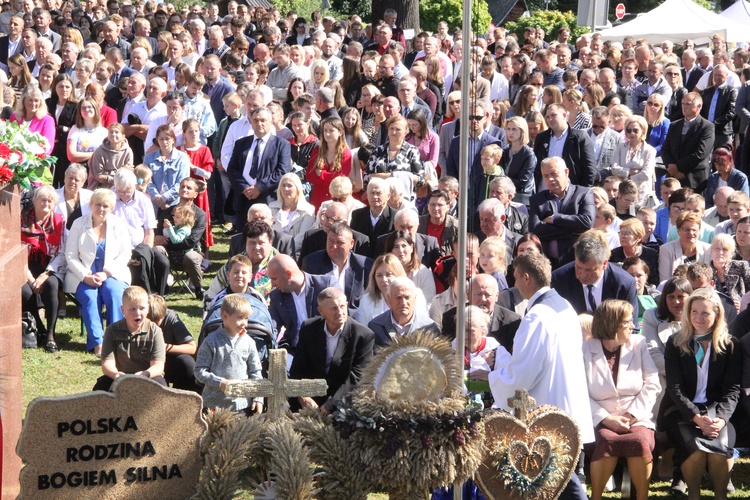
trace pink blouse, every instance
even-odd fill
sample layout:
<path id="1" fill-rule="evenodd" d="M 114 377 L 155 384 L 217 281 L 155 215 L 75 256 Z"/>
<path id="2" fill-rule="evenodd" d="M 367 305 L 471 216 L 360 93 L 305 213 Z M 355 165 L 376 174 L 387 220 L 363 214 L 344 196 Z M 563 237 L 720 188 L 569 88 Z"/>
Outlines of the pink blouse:
<path id="1" fill-rule="evenodd" d="M 434 168 L 438 163 L 439 147 L 439 136 L 432 131 L 429 131 L 428 134 L 417 147 L 420 154 L 420 159 L 424 162 L 430 161 Z M 408 144 L 416 145 L 416 138 L 412 133 L 405 139 Z"/>
<path id="2" fill-rule="evenodd" d="M 54 118 L 48 114 L 40 118 L 34 117 L 28 126 L 28 129 L 33 132 L 37 132 L 46 138 L 48 143 L 46 153 L 48 155 L 50 154 L 54 145 L 56 134 L 56 130 Z M 10 116 L 11 122 L 15 122 L 23 125 L 24 122 L 23 117 L 16 116 L 15 113 Z"/>

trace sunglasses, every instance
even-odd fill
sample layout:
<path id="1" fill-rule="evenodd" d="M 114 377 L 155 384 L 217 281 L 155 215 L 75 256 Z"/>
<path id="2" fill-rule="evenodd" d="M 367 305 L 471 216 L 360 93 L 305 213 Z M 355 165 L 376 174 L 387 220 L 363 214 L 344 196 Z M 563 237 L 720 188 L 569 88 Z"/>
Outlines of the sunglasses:
<path id="1" fill-rule="evenodd" d="M 678 76 L 679 74 L 680 73 L 672 72 L 668 72 L 664 74 L 666 75 L 664 76 Z"/>
<path id="2" fill-rule="evenodd" d="M 471 120 L 478 121 L 484 119 L 484 116 L 482 115 L 471 115 L 468 117 L 470 121 Z"/>

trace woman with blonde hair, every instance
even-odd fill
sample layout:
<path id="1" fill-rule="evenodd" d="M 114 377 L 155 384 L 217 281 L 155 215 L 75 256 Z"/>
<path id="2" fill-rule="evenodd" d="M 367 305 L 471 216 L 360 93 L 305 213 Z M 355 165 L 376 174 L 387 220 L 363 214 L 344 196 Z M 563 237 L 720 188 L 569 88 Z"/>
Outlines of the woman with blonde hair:
<path id="1" fill-rule="evenodd" d="M 296 173 L 290 172 L 281 177 L 277 191 L 277 199 L 269 204 L 274 219 L 273 228 L 295 239 L 295 249 L 301 249 L 304 236 L 307 231 L 313 228 L 315 221 L 315 208 L 305 200 L 302 182 Z"/>
<path id="2" fill-rule="evenodd" d="M 386 253 L 375 259 L 370 272 L 368 284 L 365 293 L 361 296 L 359 305 L 353 316 L 355 320 L 365 324 L 378 315 L 390 310 L 385 298 L 390 282 L 397 277 L 406 277 L 407 275 L 402 264 L 396 256 L 390 253 Z M 424 296 L 421 290 L 417 289 L 417 299 L 416 307 L 426 311 L 427 307 Z"/>
<path id="3" fill-rule="evenodd" d="M 77 46 L 80 53 L 84 48 L 83 37 L 78 29 L 70 27 L 64 27 L 61 31 L 62 41 L 63 43 L 72 42 Z"/>
<path id="4" fill-rule="evenodd" d="M 646 142 L 648 128 L 645 118 L 636 115 L 629 118 L 626 122 L 625 130 L 627 141 L 619 144 L 615 149 L 612 158 L 612 175 L 617 176 L 622 180 L 629 179 L 636 183 L 639 191 L 637 205 L 647 204 L 650 197 L 654 197 L 655 161 L 657 155 L 655 149 Z"/>
<path id="5" fill-rule="evenodd" d="M 308 93 L 314 96 L 319 89 L 323 87 L 330 78 L 328 65 L 323 59 L 317 59 L 312 62 L 310 66 L 310 80 L 307 85 Z"/>
<path id="6" fill-rule="evenodd" d="M 584 102 L 582 93 L 576 89 L 568 89 L 563 97 L 563 105 L 568 113 L 568 123 L 571 128 L 580 130 L 584 130 L 590 128 L 592 123 L 587 104 Z"/>
<path id="7" fill-rule="evenodd" d="M 348 147 L 353 150 L 358 149 L 360 146 L 369 142 L 368 138 L 362 129 L 362 125 L 360 112 L 355 107 L 349 107 L 344 110 L 341 117 L 345 130 L 345 137 Z"/>
<path id="8" fill-rule="evenodd" d="M 594 311 L 591 331 L 593 336 L 582 345 L 592 417 L 595 428 L 596 441 L 590 454 L 592 499 L 600 500 L 607 482 L 614 470 L 620 457 L 626 457 L 637 500 L 647 500 L 655 443 L 654 432 L 655 428 L 652 409 L 661 388 L 657 369 L 648 351 L 646 339 L 639 335 L 633 335 L 635 320 L 633 307 L 628 301 L 610 299 L 602 302 Z"/>
<path id="9" fill-rule="evenodd" d="M 625 134 L 625 124 L 628 118 L 629 118 L 633 115 L 631 110 L 625 104 L 620 104 L 613 106 L 610 110 L 610 127 L 614 130 L 622 135 L 623 139 L 626 139 Z"/>
<path id="10" fill-rule="evenodd" d="M 536 192 L 534 174 L 537 163 L 533 150 L 528 144 L 529 140 L 529 129 L 526 120 L 518 115 L 508 119 L 505 125 L 506 136 L 509 146 L 504 150 L 500 164 L 506 175 L 513 183 L 516 189 L 516 202 L 528 203 L 530 196 Z"/>
<path id="11" fill-rule="evenodd" d="M 162 65 L 169 60 L 169 47 L 173 39 L 172 34 L 168 31 L 160 31 L 156 37 L 157 41 L 158 52 L 152 55 L 152 61 L 158 65 Z"/>
<path id="12" fill-rule="evenodd" d="M 21 98 L 16 104 L 15 112 L 10 116 L 10 121 L 26 127 L 32 132 L 37 132 L 43 136 L 47 141 L 45 148 L 47 156 L 51 153 L 55 142 L 56 132 L 54 119 L 49 113 L 41 91 L 36 85 L 30 85 L 25 88 Z"/>
<path id="13" fill-rule="evenodd" d="M 182 58 L 182 62 L 189 65 L 192 71 L 194 71 L 196 66 L 196 62 L 200 57 L 195 48 L 191 35 L 186 31 L 179 34 L 178 38 L 182 43 L 184 51 Z"/>
<path id="14" fill-rule="evenodd" d="M 536 110 L 538 111 L 537 103 L 538 99 L 538 88 L 532 85 L 526 85 L 521 89 L 517 100 L 509 114 L 512 113 L 512 116 L 517 116 L 524 117 L 529 111 Z"/>
<path id="15" fill-rule="evenodd" d="M 306 180 L 313 186 L 310 196 L 310 202 L 317 210 L 324 201 L 330 199 L 329 185 L 334 178 L 340 176 L 348 176 L 352 167 L 352 156 L 346 142 L 344 125 L 340 118 L 330 117 L 322 121 L 320 128 L 322 137 L 319 146 L 313 149 L 307 168 Z"/>
<path id="16" fill-rule="evenodd" d="M 529 141 L 528 145 L 533 149 L 537 135 L 541 132 L 545 131 L 548 128 L 543 114 L 536 110 L 531 110 L 523 116 L 527 123 L 529 135 L 528 136 Z"/>
<path id="17" fill-rule="evenodd" d="M 592 109 L 601 105 L 605 97 L 605 93 L 603 89 L 599 83 L 591 82 L 584 90 L 584 100 L 589 108 Z"/>
<path id="18" fill-rule="evenodd" d="M 367 84 L 362 87 L 360 95 L 359 106 L 361 117 L 362 130 L 366 135 L 368 139 L 368 142 L 373 143 L 375 131 L 374 122 L 375 115 L 372 109 L 372 98 L 381 95 L 380 91 L 374 84 Z"/>
<path id="19" fill-rule="evenodd" d="M 721 299 L 715 291 L 703 288 L 694 291 L 685 304 L 682 315 L 682 329 L 668 339 L 664 354 L 667 384 L 657 423 L 658 428 L 665 431 L 676 448 L 674 461 L 679 465 L 688 489 L 688 499 L 700 500 L 700 486 L 706 469 L 713 483 L 714 498 L 722 500 L 727 498 L 727 488 L 733 463 L 735 432 L 730 421 L 739 400 L 742 371 L 742 353 L 739 343 L 729 335 Z"/>
<path id="20" fill-rule="evenodd" d="M 446 95 L 445 81 L 443 77 L 443 73 L 441 69 L 439 56 L 434 55 L 425 57 L 425 62 L 427 73 L 426 80 L 437 87 L 441 95 Z"/>

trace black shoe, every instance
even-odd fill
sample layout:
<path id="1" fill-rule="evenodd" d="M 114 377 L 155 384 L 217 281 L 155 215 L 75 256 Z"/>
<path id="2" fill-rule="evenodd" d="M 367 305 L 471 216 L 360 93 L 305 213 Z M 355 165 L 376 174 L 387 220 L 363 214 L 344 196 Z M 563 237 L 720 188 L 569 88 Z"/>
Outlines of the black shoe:
<path id="1" fill-rule="evenodd" d="M 195 290 L 195 295 L 197 299 L 202 301 L 204 296 L 204 290 L 201 288 L 199 288 Z"/>
<path id="2" fill-rule="evenodd" d="M 48 342 L 47 340 L 45 347 L 45 351 L 49 353 L 55 353 L 59 350 L 57 345 L 54 340 L 49 340 Z"/>

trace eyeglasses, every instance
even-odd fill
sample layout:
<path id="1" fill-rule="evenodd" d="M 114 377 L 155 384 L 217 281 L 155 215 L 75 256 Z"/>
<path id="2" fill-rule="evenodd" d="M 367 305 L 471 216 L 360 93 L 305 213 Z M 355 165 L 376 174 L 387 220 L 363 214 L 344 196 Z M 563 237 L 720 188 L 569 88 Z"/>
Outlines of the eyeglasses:
<path id="1" fill-rule="evenodd" d="M 330 217 L 325 214 L 321 214 L 321 221 L 324 222 L 330 221 L 332 224 L 336 224 L 344 222 L 346 222 L 346 220 L 337 218 Z"/>
<path id="2" fill-rule="evenodd" d="M 477 121 L 484 119 L 484 116 L 482 115 L 471 115 L 467 118 L 470 120 Z"/>
<path id="3" fill-rule="evenodd" d="M 635 128 L 627 128 L 626 131 L 626 133 L 630 134 L 631 133 L 639 133 L 640 131 L 639 129 Z"/>

